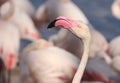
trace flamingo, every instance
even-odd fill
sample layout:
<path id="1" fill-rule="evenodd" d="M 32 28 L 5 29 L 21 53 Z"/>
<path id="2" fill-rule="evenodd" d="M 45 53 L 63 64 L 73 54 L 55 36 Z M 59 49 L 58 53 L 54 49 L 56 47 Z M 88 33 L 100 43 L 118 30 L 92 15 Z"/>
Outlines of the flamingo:
<path id="1" fill-rule="evenodd" d="M 3 63 L 4 66 L 1 66 L 5 68 L 1 68 L 4 70 L 0 71 L 1 72 L 6 72 L 3 74 L 7 73 L 8 70 L 8 81 L 7 83 L 10 83 L 10 75 L 9 75 L 11 72 L 11 70 L 15 68 L 18 61 L 18 54 L 20 43 L 20 37 L 18 28 L 13 24 L 5 21 L 4 20 L 0 20 L 0 40 L 1 38 L 0 43 L 0 58 L 2 59 Z M 3 82 L 1 83 L 5 83 L 7 82 Z M 6 81 L 5 79 L 4 81 Z"/>
<path id="2" fill-rule="evenodd" d="M 108 47 L 108 44 L 106 40 L 103 35 L 92 27 L 87 18 L 79 8 L 70 0 L 48 0 L 50 1 L 46 1 L 46 3 L 42 4 L 38 9 L 38 10 L 36 14 L 36 18 L 37 18 L 44 22 L 48 22 L 54 19 L 59 16 L 65 16 L 73 19 L 77 21 L 81 21 L 89 25 L 90 26 L 90 30 L 92 37 L 91 41 L 92 40 L 91 44 L 90 48 L 91 47 L 89 56 L 90 58 L 94 58 L 97 55 L 102 58 L 108 63 L 112 60 L 111 59 L 106 53 L 107 52 L 105 52 Z M 60 32 L 59 32 L 57 37 L 56 33 L 52 38 L 51 36 L 50 41 L 54 42 L 57 46 L 61 47 L 74 54 L 80 56 L 82 52 L 81 44 L 82 43 L 78 41 L 80 40 L 75 37 L 69 32 L 64 30 L 60 30 Z M 73 42 L 77 44 L 74 45 L 72 44 Z M 64 3 L 63 1 L 68 1 Z M 94 35 L 95 34 L 97 35 Z M 98 38 L 100 39 L 97 39 Z M 70 40 L 72 41 L 69 41 Z"/>
<path id="3" fill-rule="evenodd" d="M 111 41 L 109 44 L 108 54 L 112 57 L 119 56 L 120 56 L 120 53 L 119 48 L 120 50 L 119 46 L 120 42 L 119 44 L 120 40 L 120 36 L 119 36 L 117 37 L 116 37 L 112 40 Z"/>
<path id="4" fill-rule="evenodd" d="M 120 69 L 118 65 L 120 65 L 120 60 L 119 62 L 120 58 L 120 46 L 119 48 L 120 42 L 120 36 L 119 36 L 115 38 L 110 42 L 108 50 L 108 54 L 113 58 L 111 62 L 111 64 L 112 68 L 113 68 L 118 72 L 120 72 Z"/>
<path id="5" fill-rule="evenodd" d="M 114 0 L 114 1 L 111 7 L 112 13 L 115 18 L 120 19 L 120 0 Z"/>
<path id="6" fill-rule="evenodd" d="M 83 51 L 84 49 L 83 54 L 81 61 L 81 62 L 77 70 L 77 72 L 76 72 L 74 77 L 72 83 L 80 83 L 81 81 L 82 76 L 84 72 L 84 68 L 85 69 L 88 58 L 89 49 L 90 43 L 90 39 L 91 37 L 90 32 L 88 26 L 87 26 L 83 23 L 82 22 L 78 23 L 75 21 L 66 17 L 58 17 L 58 18 L 49 24 L 48 28 L 55 27 L 53 26 L 58 27 L 60 27 L 61 26 L 66 29 L 70 31 L 79 38 L 80 38 L 83 43 L 83 48 L 84 46 Z"/>
<path id="7" fill-rule="evenodd" d="M 73 79 L 72 83 L 80 83 L 81 79 L 82 76 L 85 68 L 85 65 L 87 62 L 89 52 L 90 40 L 91 36 L 90 31 L 89 32 L 88 26 L 87 26 L 83 23 L 76 22 L 76 21 L 69 18 L 62 16 L 64 17 L 59 17 L 57 18 L 49 24 L 48 28 L 56 27 L 59 28 L 57 27 L 62 27 L 68 30 L 78 37 L 79 38 L 80 38 L 83 43 L 83 48 L 84 46 L 83 50 L 83 54 L 80 65 L 79 66 L 76 73 L 75 74 L 74 78 Z M 109 83 L 114 83 L 114 81 L 109 81 Z M 98 77 L 100 76 L 99 74 Z"/>
<path id="8" fill-rule="evenodd" d="M 35 26 L 30 17 L 23 11 L 19 8 L 14 6 L 15 5 L 11 2 L 13 1 L 7 1 L 6 3 L 1 6 L 1 18 L 5 19 L 5 20 L 13 23 L 17 25 L 21 35 L 21 38 L 31 40 L 33 41 L 39 39 L 40 37 L 39 33 L 38 32 L 35 28 Z"/>
<path id="9" fill-rule="evenodd" d="M 108 44 L 106 40 L 102 34 L 96 30 L 93 30 L 93 29 L 87 18 L 77 6 L 76 8 L 76 6 L 72 1 L 68 0 L 48 0 L 50 1 L 46 1 L 46 3 L 41 5 L 38 9 L 38 11 L 36 15 L 36 18 L 40 19 L 45 22 L 45 21 L 48 22 L 54 19 L 54 18 L 63 15 L 61 16 L 66 16 L 70 18 L 72 18 L 78 21 L 78 20 L 90 25 L 91 29 L 92 30 L 90 30 L 93 37 L 92 36 L 92 40 L 91 47 L 93 49 L 90 49 L 90 58 L 96 57 L 97 52 L 100 57 L 105 59 L 108 64 L 110 61 L 110 59 L 105 52 L 105 51 L 107 48 Z M 57 46 L 61 47 L 67 50 L 76 55 L 80 56 L 82 52 L 81 45 L 81 44 L 77 38 L 72 35 L 68 31 L 62 30 L 61 29 L 60 34 L 58 32 L 58 35 L 63 35 L 62 36 L 62 38 L 59 36 L 61 38 L 57 38 L 57 36 L 54 36 L 50 38 L 50 41 L 53 41 L 55 43 L 56 41 Z M 72 45 L 73 41 L 72 43 L 72 39 L 75 43 L 77 43 L 76 45 Z M 64 3 L 60 1 L 69 1 L 65 3 Z M 100 41 L 97 41 L 97 39 L 98 37 Z M 63 42 L 64 37 L 65 39 Z M 69 41 L 70 39 L 71 41 Z M 103 55 L 104 53 L 104 57 Z M 52 5 L 53 4 L 55 5 Z M 95 34 L 97 35 L 94 35 Z M 69 35 L 71 36 L 68 36 Z M 55 38 L 55 41 L 54 40 Z"/>
<path id="10" fill-rule="evenodd" d="M 33 83 L 41 83 L 39 82 L 46 83 L 66 83 L 71 81 L 77 68 L 79 63 L 79 59 L 74 56 L 68 52 L 64 50 L 57 47 L 52 46 L 52 45 L 45 40 L 41 39 L 39 40 L 38 40 L 29 45 L 24 49 L 23 54 L 20 59 L 21 59 L 21 74 L 23 78 L 22 79 L 26 81 L 27 78 L 27 82 L 26 83 L 30 80 L 30 78 L 32 79 Z M 45 79 L 46 77 L 47 79 L 47 80 Z M 25 72 L 26 71 L 28 72 Z"/>

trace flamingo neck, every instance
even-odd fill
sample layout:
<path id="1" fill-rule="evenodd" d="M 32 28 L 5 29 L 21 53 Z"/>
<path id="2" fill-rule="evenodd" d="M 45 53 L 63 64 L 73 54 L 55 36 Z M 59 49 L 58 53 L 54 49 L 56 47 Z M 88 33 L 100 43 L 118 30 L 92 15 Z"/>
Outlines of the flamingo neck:
<path id="1" fill-rule="evenodd" d="M 88 59 L 89 47 L 89 41 L 84 41 L 83 39 L 84 49 L 84 50 L 82 58 L 76 73 L 75 74 L 74 78 L 73 79 L 72 83 L 80 83 L 85 69 Z"/>

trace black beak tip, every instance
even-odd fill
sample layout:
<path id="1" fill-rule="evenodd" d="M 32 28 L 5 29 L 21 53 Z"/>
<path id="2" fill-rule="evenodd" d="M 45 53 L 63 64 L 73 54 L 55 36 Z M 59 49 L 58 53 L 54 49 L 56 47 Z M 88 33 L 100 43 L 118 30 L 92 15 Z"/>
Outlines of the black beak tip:
<path id="1" fill-rule="evenodd" d="M 51 28 L 55 27 L 55 22 L 58 20 L 56 20 L 52 21 L 48 26 L 47 29 L 51 29 Z"/>

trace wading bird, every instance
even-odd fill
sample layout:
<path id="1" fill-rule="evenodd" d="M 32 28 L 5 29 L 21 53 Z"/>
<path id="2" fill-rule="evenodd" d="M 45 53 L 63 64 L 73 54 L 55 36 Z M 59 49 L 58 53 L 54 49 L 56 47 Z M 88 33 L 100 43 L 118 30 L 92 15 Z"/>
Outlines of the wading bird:
<path id="1" fill-rule="evenodd" d="M 88 26 L 81 22 L 82 23 L 78 23 L 75 21 L 66 17 L 58 17 L 58 18 L 49 24 L 48 28 L 55 27 L 60 27 L 61 26 L 66 29 L 70 31 L 79 38 L 80 38 L 83 43 L 83 54 L 80 65 L 79 66 L 76 73 L 75 74 L 74 78 L 73 79 L 72 83 L 80 83 L 85 69 L 87 63 L 89 50 L 90 43 L 90 39 L 91 37 L 90 32 Z"/>

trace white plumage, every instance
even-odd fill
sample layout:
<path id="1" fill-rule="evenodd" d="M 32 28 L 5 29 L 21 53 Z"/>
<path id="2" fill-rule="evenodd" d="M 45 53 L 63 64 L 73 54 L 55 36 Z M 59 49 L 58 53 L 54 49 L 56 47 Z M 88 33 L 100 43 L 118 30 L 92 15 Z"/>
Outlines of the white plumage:
<path id="1" fill-rule="evenodd" d="M 35 11 L 35 9 L 31 2 L 28 0 L 11 0 L 15 6 L 15 7 L 19 7 L 20 9 L 24 11 L 31 16 L 33 16 Z"/>
<path id="2" fill-rule="evenodd" d="M 2 5 L 1 10 L 1 17 L 7 20 L 8 21 L 13 23 L 17 25 L 21 35 L 21 38 L 25 38 L 30 40 L 34 40 L 39 39 L 39 34 L 35 28 L 35 26 L 33 22 L 30 17 L 31 16 L 29 16 L 22 10 L 18 7 L 14 6 L 12 2 L 9 1 L 7 2 L 6 3 Z M 4 10 L 8 10 L 9 11 L 4 11 Z"/>
<path id="3" fill-rule="evenodd" d="M 0 58 L 1 56 L 5 64 L 6 68 L 11 69 L 13 69 L 15 67 L 18 60 L 18 54 L 20 42 L 20 37 L 19 32 L 16 26 L 15 25 L 5 21 L 0 20 L 0 40 L 1 38 L 0 43 L 0 51 L 1 49 Z"/>
<path id="4" fill-rule="evenodd" d="M 112 60 L 111 65 L 116 71 L 120 73 L 120 66 L 119 68 L 120 64 L 120 56 L 115 56 Z"/>
<path id="5" fill-rule="evenodd" d="M 74 71 L 73 73 L 73 69 L 77 69 L 78 64 L 77 60 L 78 62 L 77 58 L 76 58 L 72 55 L 69 53 L 68 53 L 65 51 L 55 47 L 50 47 L 52 48 L 47 48 L 49 49 L 39 51 L 39 50 L 31 52 L 29 56 L 29 58 L 27 58 L 27 62 L 29 67 L 33 65 L 34 65 L 34 67 L 30 69 L 34 71 L 34 72 L 35 75 L 36 73 L 35 78 L 37 78 L 39 82 L 50 83 L 65 83 L 65 80 L 62 80 L 62 78 L 69 82 L 70 81 L 71 81 L 75 73 Z M 40 79 L 39 77 L 40 77 L 42 76 L 45 77 Z M 36 56 L 36 59 L 32 58 Z M 40 73 L 36 72 L 35 74 L 35 71 L 40 71 L 38 72 Z M 38 63 L 40 64 L 36 64 L 36 62 Z M 45 79 L 43 78 L 47 78 L 47 80 Z M 41 70 L 41 74 L 40 72 Z"/>
<path id="6" fill-rule="evenodd" d="M 68 31 L 64 29 L 62 29 L 57 33 L 59 34 L 56 34 L 50 37 L 49 41 L 53 43 L 55 45 L 65 49 L 68 51 L 69 51 L 74 54 L 80 57 L 81 57 L 82 53 L 83 49 L 82 51 L 83 45 L 82 47 L 82 42 L 80 42 L 80 40 L 71 33 Z M 100 54 L 98 53 L 105 52 L 106 52 L 108 48 L 108 43 L 104 36 L 99 32 L 98 31 L 94 29 L 90 29 L 91 33 L 91 38 L 90 49 L 89 58 L 93 58 L 98 55 Z"/>
<path id="7" fill-rule="evenodd" d="M 111 57 L 118 56 L 116 55 L 120 56 L 120 46 L 119 48 L 120 44 L 120 36 L 119 36 L 115 38 L 110 42 L 108 52 Z"/>
<path id="8" fill-rule="evenodd" d="M 113 58 L 111 62 L 111 66 L 117 71 L 120 73 L 120 66 L 119 68 L 120 62 L 120 36 L 119 36 L 115 38 L 110 42 L 108 52 L 108 54 Z"/>
<path id="9" fill-rule="evenodd" d="M 75 20 L 78 20 L 83 22 L 87 24 L 89 24 L 89 22 L 87 18 L 83 13 L 80 8 L 77 7 L 72 1 L 68 1 L 65 3 L 63 3 L 63 0 L 48 0 L 48 1 L 38 8 L 38 10 L 36 14 L 37 19 L 42 20 L 43 20 L 47 19 L 42 17 L 47 17 L 47 18 L 48 21 L 52 21 L 53 20 L 59 16 L 65 16 L 71 18 Z"/>
<path id="10" fill-rule="evenodd" d="M 23 60 L 26 66 L 28 67 L 29 71 L 29 75 L 32 74 L 32 78 L 34 79 L 36 83 L 41 83 L 39 82 L 46 83 L 64 83 L 72 81 L 72 79 L 75 73 L 75 71 L 77 68 L 79 63 L 79 59 L 78 59 L 74 56 L 68 52 L 57 47 L 49 46 L 51 47 L 45 47 L 39 48 L 39 45 L 34 43 L 35 44 L 31 45 L 33 49 L 34 49 L 33 45 L 37 45 L 38 47 L 38 49 L 31 51 L 25 56 L 24 56 Z M 27 48 L 28 49 L 31 47 Z M 40 42 L 39 43 L 40 45 Z"/>

